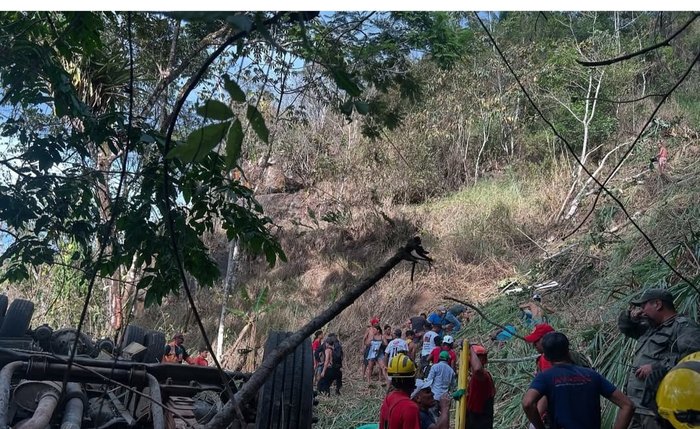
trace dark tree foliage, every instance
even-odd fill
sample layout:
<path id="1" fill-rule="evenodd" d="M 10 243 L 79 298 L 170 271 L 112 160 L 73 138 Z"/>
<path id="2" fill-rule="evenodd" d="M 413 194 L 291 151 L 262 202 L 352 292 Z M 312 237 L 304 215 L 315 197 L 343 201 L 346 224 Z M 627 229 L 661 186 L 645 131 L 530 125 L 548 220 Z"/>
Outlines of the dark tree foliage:
<path id="1" fill-rule="evenodd" d="M 135 269 L 141 274 L 137 287 L 146 290 L 146 304 L 160 303 L 164 296 L 180 289 L 179 270 L 172 251 L 175 246 L 186 271 L 202 285 L 212 285 L 220 273 L 203 241 L 202 235 L 222 227 L 229 239 L 236 239 L 253 254 L 263 254 L 271 266 L 286 256 L 269 229 L 271 222 L 234 170 L 238 170 L 248 128 L 265 145 L 270 144 L 270 130 L 251 82 L 266 85 L 288 71 L 282 62 L 276 64 L 273 79 L 259 78 L 241 86 L 242 63 L 254 65 L 253 73 L 260 73 L 271 50 L 302 60 L 311 87 L 326 89 L 324 98 L 351 119 L 354 112 L 364 117 L 366 135 L 378 137 L 383 127 L 396 128 L 402 120 L 402 99 L 410 103 L 420 100 L 420 83 L 410 71 L 412 58 L 426 57 L 449 69 L 467 50 L 471 32 L 459 25 L 458 16 L 445 13 L 341 13 L 320 16 L 316 13 L 246 13 L 182 12 L 172 14 L 63 12 L 7 12 L 0 14 L 0 128 L 2 149 L 0 192 L 0 217 L 2 280 L 19 281 L 28 278 L 30 266 L 54 263 L 67 246 L 80 249 L 71 255 L 72 264 L 87 275 L 113 276 L 120 268 Z M 397 93 L 392 104 L 378 98 L 376 93 Z M 167 220 L 171 218 L 177 245 L 171 245 Z M 176 125 L 172 143 L 165 135 L 170 125 Z M 165 160 L 170 164 L 170 180 L 165 182 Z M 173 111 L 179 102 L 186 108 Z M 222 55 L 212 56 L 220 46 Z"/>

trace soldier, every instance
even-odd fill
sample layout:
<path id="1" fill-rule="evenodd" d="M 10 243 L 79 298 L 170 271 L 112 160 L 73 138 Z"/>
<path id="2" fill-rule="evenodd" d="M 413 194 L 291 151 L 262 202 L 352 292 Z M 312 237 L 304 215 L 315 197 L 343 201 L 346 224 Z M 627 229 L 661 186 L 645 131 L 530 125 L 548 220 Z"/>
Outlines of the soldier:
<path id="1" fill-rule="evenodd" d="M 692 320 L 676 312 L 673 296 L 669 291 L 662 289 L 649 289 L 638 299 L 630 302 L 630 308 L 620 314 L 618 321 L 619 330 L 626 336 L 637 339 L 632 371 L 628 376 L 626 392 L 637 407 L 630 428 L 633 429 L 661 429 L 662 427 L 655 418 L 653 402 L 660 382 L 664 375 L 677 364 L 679 360 L 691 353 L 700 350 L 700 327 Z"/>

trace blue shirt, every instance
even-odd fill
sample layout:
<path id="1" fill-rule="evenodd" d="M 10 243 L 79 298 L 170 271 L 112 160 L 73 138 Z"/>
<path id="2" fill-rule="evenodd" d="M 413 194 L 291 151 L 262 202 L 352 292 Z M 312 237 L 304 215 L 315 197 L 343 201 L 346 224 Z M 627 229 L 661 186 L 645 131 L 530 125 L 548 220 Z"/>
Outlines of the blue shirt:
<path id="1" fill-rule="evenodd" d="M 609 398 L 616 389 L 614 385 L 594 370 L 570 364 L 557 364 L 546 371 L 537 374 L 530 387 L 548 398 L 548 413 L 552 429 L 600 429 L 601 425 L 600 395 Z"/>
<path id="2" fill-rule="evenodd" d="M 436 313 L 432 313 L 428 316 L 427 321 L 430 323 L 434 325 L 434 324 L 438 324 L 442 326 L 445 325 L 446 316 L 441 316 Z"/>
<path id="3" fill-rule="evenodd" d="M 436 421 L 430 411 L 425 410 L 421 409 L 420 412 L 419 417 L 420 425 L 420 429 L 429 429 L 430 426 L 436 423 Z"/>

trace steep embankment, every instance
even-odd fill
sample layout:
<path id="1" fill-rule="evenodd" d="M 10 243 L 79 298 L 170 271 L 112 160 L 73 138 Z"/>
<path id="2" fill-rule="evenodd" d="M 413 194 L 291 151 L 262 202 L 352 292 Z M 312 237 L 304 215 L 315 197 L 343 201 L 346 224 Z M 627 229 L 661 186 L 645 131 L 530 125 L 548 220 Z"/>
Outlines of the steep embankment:
<path id="1" fill-rule="evenodd" d="M 583 218 L 593 201 L 593 194 L 586 200 L 569 224 L 548 223 L 558 195 L 551 190 L 563 188 L 549 181 L 503 178 L 491 181 L 413 211 L 422 215 L 422 233 L 427 237 L 438 263 L 434 272 L 421 274 L 412 287 L 406 284 L 406 273 L 396 273 L 368 294 L 330 327 L 344 333 L 354 333 L 369 313 L 384 311 L 389 322 L 400 322 L 405 315 L 441 302 L 439 297 L 446 293 L 480 304 L 490 319 L 502 324 L 511 323 L 524 332 L 516 305 L 532 293 L 527 287 L 543 281 L 555 280 L 560 287 L 544 294 L 545 302 L 556 311 L 549 319 L 556 328 L 568 334 L 576 348 L 590 357 L 596 368 L 621 387 L 627 376 L 633 342 L 618 334 L 615 321 L 618 313 L 640 289 L 660 284 L 670 287 L 676 296 L 680 311 L 698 319 L 697 293 L 671 271 L 652 250 L 644 236 L 635 229 L 621 210 L 609 197 L 601 197 L 592 219 L 576 234 L 565 241 L 559 239 Z M 667 178 L 660 177 L 657 171 L 645 171 L 643 159 L 632 161 L 609 185 L 644 232 L 674 268 L 697 284 L 700 267 L 700 164 L 697 160 L 697 143 L 676 147 L 675 162 Z M 500 347 L 492 344 L 487 335 L 495 328 L 478 315 L 457 336 L 489 344 L 493 361 L 490 366 L 497 384 L 496 428 L 523 428 L 525 418 L 520 408 L 520 398 L 531 380 L 534 364 L 531 360 L 518 362 L 511 361 L 534 353 L 523 341 L 514 340 Z M 324 400 L 321 404 L 323 427 L 348 427 L 375 419 L 381 394 L 355 382 L 351 387 L 362 400 Z M 525 287 L 522 293 L 508 295 L 500 294 L 498 286 L 515 280 Z M 408 301 L 385 301 L 387 296 L 404 296 L 417 286 L 423 295 L 412 295 Z M 606 403 L 604 427 L 612 427 L 613 411 Z M 350 335 L 345 344 L 353 344 L 357 336 Z M 353 371 L 348 371 L 350 377 L 356 377 Z M 342 328 L 348 324 L 356 329 Z"/>
<path id="2" fill-rule="evenodd" d="M 625 379 L 631 343 L 616 333 L 614 318 L 638 289 L 666 281 L 679 296 L 680 310 L 697 317 L 697 302 L 694 291 L 663 265 L 612 199 L 603 195 L 592 218 L 572 238 L 559 239 L 581 220 L 593 203 L 594 193 L 587 197 L 569 222 L 554 221 L 570 179 L 566 171 L 559 174 L 545 173 L 521 175 L 502 173 L 446 198 L 415 206 L 341 205 L 331 187 L 260 197 L 267 212 L 281 228 L 278 232 L 289 261 L 269 269 L 260 260 L 242 260 L 238 288 L 228 303 L 234 311 L 227 317 L 226 362 L 230 367 L 251 368 L 260 361 L 266 331 L 273 329 L 295 330 L 351 285 L 391 255 L 409 237 L 419 234 L 436 262 L 431 270 L 419 266 L 411 283 L 409 264 L 400 265 L 325 328 L 338 333 L 346 348 L 346 396 L 342 399 L 322 399 L 319 409 L 322 428 L 345 428 L 374 420 L 383 393 L 380 388 L 368 389 L 358 378 L 361 346 L 359 342 L 367 320 L 376 314 L 393 327 L 401 324 L 411 315 L 434 308 L 446 293 L 477 304 L 497 323 L 513 323 L 522 331 L 517 304 L 529 296 L 528 286 L 554 279 L 560 287 L 544 295 L 545 302 L 557 311 L 551 317 L 552 325 L 568 334 L 576 348 L 588 354 L 598 369 L 620 386 Z M 609 184 L 628 211 L 674 267 L 696 282 L 700 270 L 700 166 L 697 142 L 684 141 L 670 147 L 674 155 L 667 181 L 655 171 L 645 171 L 648 161 L 645 151 L 638 151 L 638 158 L 632 158 Z M 531 361 L 504 363 L 495 361 L 490 365 L 498 388 L 496 428 L 523 427 L 524 418 L 519 405 L 520 396 L 529 383 L 534 366 Z M 206 304 L 220 301 L 219 290 L 207 290 L 197 295 L 209 332 L 215 332 L 220 308 Z M 500 348 L 491 346 L 491 359 L 513 359 L 533 354 L 527 345 L 514 340 Z M 458 336 L 489 343 L 488 335 L 494 328 L 477 315 Z M 184 311 L 158 311 L 159 326 L 182 326 L 186 316 L 185 305 L 174 299 L 169 308 Z M 518 294 L 504 296 L 498 286 L 515 281 L 526 288 Z M 221 259 L 225 261 L 226 244 L 212 238 L 212 246 L 218 246 Z M 197 345 L 197 333 L 192 329 L 190 344 Z"/>

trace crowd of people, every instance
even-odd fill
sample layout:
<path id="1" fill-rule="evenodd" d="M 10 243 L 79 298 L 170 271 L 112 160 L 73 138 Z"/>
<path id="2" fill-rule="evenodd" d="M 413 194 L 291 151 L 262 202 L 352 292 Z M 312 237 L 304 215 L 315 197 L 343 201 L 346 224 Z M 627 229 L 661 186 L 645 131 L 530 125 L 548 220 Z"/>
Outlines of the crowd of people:
<path id="1" fill-rule="evenodd" d="M 655 429 L 700 427 L 700 386 L 693 387 L 685 379 L 700 380 L 700 328 L 694 321 L 677 313 L 672 294 L 664 289 L 649 289 L 619 316 L 618 327 L 621 333 L 637 340 L 633 363 L 624 389 L 620 389 L 591 367 L 590 360 L 581 353 L 570 348 L 569 338 L 548 323 L 547 314 L 553 312 L 537 294 L 521 305 L 523 324 L 532 331 L 523 338 L 539 353 L 534 363 L 534 378 L 522 398 L 522 408 L 532 429 L 596 429 L 601 427 L 601 396 L 619 408 L 614 425 L 615 429 Z M 487 369 L 488 351 L 484 344 L 468 343 L 469 382 L 464 390 L 457 387 L 458 363 L 455 336 L 469 319 L 464 306 L 438 306 L 434 312 L 411 317 L 402 328 L 392 329 L 377 317 L 371 319 L 362 340 L 363 364 L 361 378 L 371 385 L 374 380 L 390 386 L 379 413 L 379 429 L 448 429 L 451 403 L 466 397 L 465 418 L 469 429 L 493 428 L 497 381 Z M 337 357 L 327 347 L 317 365 L 319 391 L 329 393 L 330 382 L 336 382 L 336 393 L 340 393 L 343 378 L 332 368 Z M 492 334 L 494 347 L 513 339 L 515 330 L 508 327 Z M 679 399 L 678 383 L 695 392 Z M 317 349 L 325 344 L 319 331 L 314 342 Z M 675 374 L 663 382 L 664 376 L 669 373 Z M 331 342 L 340 345 L 335 337 Z"/>

